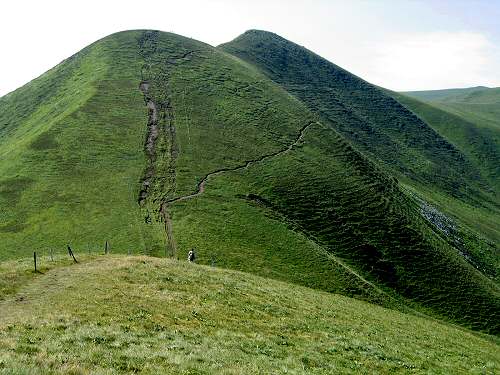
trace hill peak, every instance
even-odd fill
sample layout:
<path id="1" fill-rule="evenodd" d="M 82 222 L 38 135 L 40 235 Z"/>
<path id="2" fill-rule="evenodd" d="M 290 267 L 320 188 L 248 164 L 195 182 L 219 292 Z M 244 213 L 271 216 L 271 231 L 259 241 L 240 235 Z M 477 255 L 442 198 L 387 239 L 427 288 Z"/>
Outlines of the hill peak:
<path id="1" fill-rule="evenodd" d="M 264 30 L 255 29 L 251 29 L 246 31 L 228 43 L 224 43 L 219 46 L 229 45 L 236 42 L 247 42 L 245 43 L 253 42 L 251 43 L 258 42 L 276 42 L 294 45 L 296 44 L 283 37 L 273 32 L 268 31 Z"/>
<path id="2" fill-rule="evenodd" d="M 248 36 L 246 37 L 253 36 L 263 36 L 276 37 L 281 39 L 285 39 L 284 38 L 277 34 L 273 32 L 265 30 L 255 29 L 249 29 L 239 36 Z"/>

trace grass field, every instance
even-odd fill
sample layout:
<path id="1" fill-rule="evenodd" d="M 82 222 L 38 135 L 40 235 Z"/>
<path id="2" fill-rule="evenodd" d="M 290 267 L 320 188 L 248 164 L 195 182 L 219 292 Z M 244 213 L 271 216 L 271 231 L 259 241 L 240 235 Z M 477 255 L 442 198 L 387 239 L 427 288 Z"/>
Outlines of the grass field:
<path id="1" fill-rule="evenodd" d="M 494 374 L 500 370 L 499 348 L 497 339 L 423 318 L 407 315 L 352 299 L 238 272 L 170 260 L 142 257 L 103 256 L 99 257 L 81 257 L 79 264 L 71 265 L 59 258 L 52 262 L 47 258 L 40 259 L 46 265 L 41 274 L 29 274 L 32 260 L 22 260 L 0 263 L 0 286 L 7 280 L 17 285 L 16 290 L 0 289 L 0 373 L 5 374 L 68 374 L 154 373 L 191 374 L 291 373 L 295 374 L 372 373 Z"/>

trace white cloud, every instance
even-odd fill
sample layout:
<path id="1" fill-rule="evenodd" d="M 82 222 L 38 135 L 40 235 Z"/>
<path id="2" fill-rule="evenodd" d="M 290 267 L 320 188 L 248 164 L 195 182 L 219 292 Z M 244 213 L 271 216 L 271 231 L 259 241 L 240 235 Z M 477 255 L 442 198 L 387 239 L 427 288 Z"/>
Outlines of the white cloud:
<path id="1" fill-rule="evenodd" d="M 495 56 L 499 53 L 498 47 L 489 41 L 485 35 L 475 32 L 429 32 L 421 33 L 402 34 L 375 45 L 373 51 L 373 59 L 367 61 L 364 71 L 364 78 L 374 83 L 396 90 L 436 89 L 451 87 L 464 87 L 480 85 L 491 85 L 493 81 L 500 85 L 500 79 L 496 67 L 498 63 Z"/>

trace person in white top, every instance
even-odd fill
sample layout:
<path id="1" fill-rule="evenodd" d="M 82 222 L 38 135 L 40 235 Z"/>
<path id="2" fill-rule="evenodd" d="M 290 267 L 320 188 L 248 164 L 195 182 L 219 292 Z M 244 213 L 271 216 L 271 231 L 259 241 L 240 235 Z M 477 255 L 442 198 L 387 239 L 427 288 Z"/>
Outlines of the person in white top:
<path id="1" fill-rule="evenodd" d="M 194 248 L 190 250 L 188 254 L 188 261 L 190 262 L 194 262 L 196 257 L 195 253 L 195 249 Z"/>

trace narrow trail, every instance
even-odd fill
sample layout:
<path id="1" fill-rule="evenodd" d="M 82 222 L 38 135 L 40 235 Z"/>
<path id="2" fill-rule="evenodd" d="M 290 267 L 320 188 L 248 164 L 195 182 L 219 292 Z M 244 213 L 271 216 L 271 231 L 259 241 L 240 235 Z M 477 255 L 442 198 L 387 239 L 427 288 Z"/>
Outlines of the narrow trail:
<path id="1" fill-rule="evenodd" d="M 209 173 L 203 177 L 201 181 L 197 185 L 196 191 L 194 193 L 170 199 L 165 202 L 166 204 L 170 204 L 191 199 L 199 196 L 205 192 L 207 181 L 211 178 L 227 172 L 232 172 L 244 169 L 246 169 L 252 165 L 262 162 L 271 158 L 277 157 L 290 151 L 302 141 L 308 128 L 318 122 L 310 122 L 301 128 L 298 135 L 295 140 L 284 149 L 264 155 L 256 159 L 249 160 L 238 166 L 230 168 L 222 168 Z"/>
<path id="2" fill-rule="evenodd" d="M 294 141 L 285 148 L 281 150 L 268 154 L 262 156 L 256 159 L 249 160 L 238 166 L 230 168 L 222 168 L 207 174 L 202 179 L 197 185 L 196 191 L 194 193 L 170 199 L 161 203 L 159 211 L 164 221 L 164 228 L 166 235 L 168 244 L 171 250 L 171 256 L 174 257 L 176 253 L 176 245 L 173 233 L 173 224 L 169 212 L 169 206 L 174 203 L 191 199 L 202 195 L 205 191 L 207 181 L 211 178 L 226 172 L 232 172 L 248 168 L 249 167 L 254 164 L 262 162 L 268 159 L 282 155 L 290 151 L 303 140 L 305 133 L 309 127 L 318 123 L 316 122 L 310 122 L 301 128 L 298 135 Z M 150 116 L 154 117 L 154 110 L 150 111 Z M 154 101 L 152 105 L 154 108 Z"/>
<path id="3" fill-rule="evenodd" d="M 301 128 L 295 140 L 284 149 L 264 155 L 256 159 L 249 160 L 238 166 L 230 168 L 222 168 L 206 174 L 198 184 L 195 192 L 187 195 L 181 196 L 168 200 L 162 204 L 162 209 L 166 214 L 166 220 L 165 227 L 169 234 L 169 238 L 173 240 L 172 227 L 172 223 L 168 211 L 168 206 L 177 202 L 184 201 L 195 198 L 201 195 L 205 192 L 207 181 L 212 178 L 224 173 L 237 171 L 246 169 L 253 165 L 284 154 L 292 150 L 296 146 L 303 141 L 305 134 L 310 127 L 316 124 L 322 126 L 317 122 L 310 122 Z M 309 239 L 322 252 L 326 255 L 326 257 L 344 269 L 349 273 L 380 295 L 384 296 L 391 300 L 395 301 L 397 305 L 401 305 L 400 301 L 376 285 L 365 278 L 337 257 L 315 242 Z M 409 306 L 404 305 L 404 309 L 408 312 L 410 312 L 417 316 L 428 317 L 428 316 Z M 335 155 L 336 156 L 342 156 L 345 154 Z"/>

